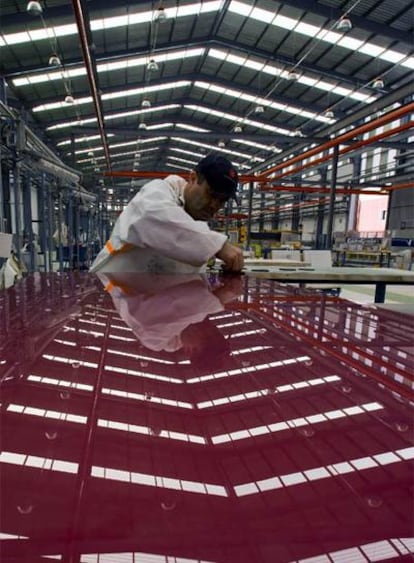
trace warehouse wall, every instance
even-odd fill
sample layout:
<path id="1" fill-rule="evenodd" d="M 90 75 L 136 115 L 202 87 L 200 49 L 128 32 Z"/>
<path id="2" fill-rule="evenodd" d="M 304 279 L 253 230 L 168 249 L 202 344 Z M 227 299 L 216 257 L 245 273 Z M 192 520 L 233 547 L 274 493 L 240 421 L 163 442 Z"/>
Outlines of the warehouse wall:
<path id="1" fill-rule="evenodd" d="M 392 193 L 389 214 L 388 228 L 391 232 L 392 236 L 399 237 L 414 238 L 414 188 L 410 188 L 406 189 L 396 190 Z"/>

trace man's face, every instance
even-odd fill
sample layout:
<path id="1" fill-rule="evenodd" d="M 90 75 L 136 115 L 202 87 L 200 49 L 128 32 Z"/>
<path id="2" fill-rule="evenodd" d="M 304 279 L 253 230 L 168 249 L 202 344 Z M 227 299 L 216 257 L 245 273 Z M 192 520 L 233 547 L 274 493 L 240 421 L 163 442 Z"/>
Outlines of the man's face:
<path id="1" fill-rule="evenodd" d="M 199 180 L 197 175 L 193 170 L 190 175 L 185 191 L 185 209 L 187 213 L 197 220 L 207 221 L 211 219 L 220 208 L 224 206 L 228 198 L 213 196 L 208 183 L 204 180 Z"/>

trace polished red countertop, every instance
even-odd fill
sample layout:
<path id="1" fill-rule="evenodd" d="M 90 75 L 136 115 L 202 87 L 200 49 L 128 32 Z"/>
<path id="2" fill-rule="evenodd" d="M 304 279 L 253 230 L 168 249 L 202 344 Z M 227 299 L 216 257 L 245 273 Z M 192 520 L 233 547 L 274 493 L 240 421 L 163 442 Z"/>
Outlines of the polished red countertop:
<path id="1" fill-rule="evenodd" d="M 29 563 L 56 560 L 73 563 L 161 563 L 180 562 L 247 563 L 411 561 L 414 553 L 413 328 L 412 316 L 370 305 L 364 306 L 309 289 L 299 289 L 254 276 L 164 276 L 131 274 L 98 276 L 85 273 L 33 274 L 0 294 L 0 345 L 1 451 L 0 562 Z"/>

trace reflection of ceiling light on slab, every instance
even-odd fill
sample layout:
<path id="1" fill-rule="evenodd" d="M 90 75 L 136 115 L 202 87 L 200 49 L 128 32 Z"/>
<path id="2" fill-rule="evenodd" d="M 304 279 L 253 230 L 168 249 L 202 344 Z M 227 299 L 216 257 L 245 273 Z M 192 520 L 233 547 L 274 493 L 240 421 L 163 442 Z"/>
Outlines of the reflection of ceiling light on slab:
<path id="1" fill-rule="evenodd" d="M 156 21 L 157 21 L 160 23 L 162 23 L 166 21 L 167 17 L 165 10 L 163 7 L 159 7 L 157 11 L 156 17 Z"/>
<path id="2" fill-rule="evenodd" d="M 261 105 L 256 105 L 254 109 L 254 113 L 259 114 L 264 112 L 264 107 Z"/>
<path id="3" fill-rule="evenodd" d="M 151 102 L 149 98 L 144 98 L 141 103 L 141 106 L 145 108 L 147 108 L 151 107 Z"/>
<path id="4" fill-rule="evenodd" d="M 352 28 L 352 23 L 350 19 L 346 17 L 342 17 L 337 23 L 336 26 L 336 30 L 339 31 L 346 32 L 351 30 Z"/>
<path id="5" fill-rule="evenodd" d="M 64 98 L 65 103 L 69 104 L 73 104 L 74 103 L 74 99 L 72 95 L 70 94 L 68 94 L 65 98 L 65 100 Z"/>
<path id="6" fill-rule="evenodd" d="M 158 71 L 159 67 L 155 60 L 151 59 L 148 64 L 147 66 L 147 70 L 150 71 Z"/>
<path id="7" fill-rule="evenodd" d="M 299 72 L 297 70 L 293 69 L 288 72 L 288 79 L 291 80 L 298 80 L 299 76 Z"/>
<path id="8" fill-rule="evenodd" d="M 61 66 L 61 62 L 60 58 L 56 55 L 51 55 L 48 62 L 49 66 Z"/>
<path id="9" fill-rule="evenodd" d="M 218 143 L 218 147 L 223 148 L 224 148 L 226 144 L 225 143 L 223 140 L 219 140 Z"/>
<path id="10" fill-rule="evenodd" d="M 243 129 L 241 125 L 237 124 L 236 124 L 233 130 L 235 133 L 239 133 L 243 131 Z"/>
<path id="11" fill-rule="evenodd" d="M 333 113 L 332 109 L 328 108 L 325 112 L 324 114 L 327 118 L 331 119 L 335 117 L 334 112 Z"/>
<path id="12" fill-rule="evenodd" d="M 139 124 L 138 128 L 142 130 L 147 128 L 147 125 L 143 122 L 139 123 Z"/>
<path id="13" fill-rule="evenodd" d="M 41 5 L 40 2 L 36 1 L 30 1 L 27 3 L 26 10 L 27 12 L 32 15 L 38 16 L 42 14 L 43 10 Z"/>
<path id="14" fill-rule="evenodd" d="M 373 88 L 380 89 L 384 88 L 384 81 L 380 78 L 376 78 L 373 82 L 372 84 Z"/>

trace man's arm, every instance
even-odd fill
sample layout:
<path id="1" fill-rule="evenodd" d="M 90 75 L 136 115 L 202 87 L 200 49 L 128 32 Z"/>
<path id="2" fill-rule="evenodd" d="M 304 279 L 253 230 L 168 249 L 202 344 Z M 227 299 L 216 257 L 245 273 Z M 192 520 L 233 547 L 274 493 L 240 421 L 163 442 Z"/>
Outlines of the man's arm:
<path id="1" fill-rule="evenodd" d="M 217 258 L 218 258 L 224 262 L 224 266 L 226 270 L 234 272 L 239 272 L 242 270 L 244 263 L 243 253 L 241 249 L 233 245 L 226 241 L 218 253 L 216 253 Z"/>

